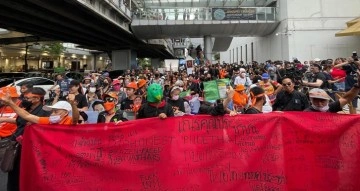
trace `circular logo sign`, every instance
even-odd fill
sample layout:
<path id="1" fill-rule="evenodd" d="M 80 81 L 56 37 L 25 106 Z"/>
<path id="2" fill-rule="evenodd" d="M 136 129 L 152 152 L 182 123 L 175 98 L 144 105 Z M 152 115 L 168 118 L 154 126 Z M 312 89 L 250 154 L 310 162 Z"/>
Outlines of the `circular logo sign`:
<path id="1" fill-rule="evenodd" d="M 213 14 L 215 19 L 218 20 L 223 20 L 225 18 L 226 14 L 225 14 L 224 10 L 220 9 L 216 9 L 218 10 L 215 10 Z"/>

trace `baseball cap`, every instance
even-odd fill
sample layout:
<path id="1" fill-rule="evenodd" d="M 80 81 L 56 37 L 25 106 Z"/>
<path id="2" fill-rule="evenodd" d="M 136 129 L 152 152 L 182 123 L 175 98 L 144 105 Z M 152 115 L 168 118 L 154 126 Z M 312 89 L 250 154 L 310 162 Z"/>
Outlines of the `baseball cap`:
<path id="1" fill-rule="evenodd" d="M 268 73 L 263 73 L 262 75 L 262 79 L 269 79 L 270 77 Z"/>
<path id="2" fill-rule="evenodd" d="M 118 94 L 115 92 L 110 92 L 105 94 L 104 93 L 103 98 L 107 97 L 111 97 L 117 99 L 118 101 Z"/>
<path id="3" fill-rule="evenodd" d="M 138 89 L 138 88 L 137 84 L 135 82 L 131 82 L 127 84 L 126 88 L 132 88 L 136 90 Z"/>
<path id="4" fill-rule="evenodd" d="M 115 78 L 112 82 L 112 85 L 120 84 L 120 80 L 116 79 Z"/>
<path id="5" fill-rule="evenodd" d="M 89 76 L 85 76 L 83 80 L 83 81 L 87 80 L 91 80 L 91 77 Z"/>
<path id="6" fill-rule="evenodd" d="M 44 105 L 42 109 L 46 111 L 52 111 L 52 109 L 62 109 L 70 112 L 72 109 L 71 104 L 66 101 L 59 101 L 54 104 L 55 105 L 50 106 Z"/>
<path id="7" fill-rule="evenodd" d="M 309 97 L 312 98 L 316 98 L 321 99 L 330 100 L 330 98 L 328 94 L 322 89 L 316 88 L 314 88 L 310 90 L 309 93 Z"/>
<path id="8" fill-rule="evenodd" d="M 242 84 L 240 84 L 235 87 L 235 91 L 240 91 L 245 90 L 245 86 Z"/>
<path id="9" fill-rule="evenodd" d="M 315 58 L 314 61 L 317 62 L 321 61 L 321 59 L 319 58 Z"/>
<path id="10" fill-rule="evenodd" d="M 109 77 L 109 73 L 107 72 L 105 72 L 101 75 L 104 77 Z"/>
<path id="11" fill-rule="evenodd" d="M 147 82 L 147 81 L 143 79 L 139 79 L 138 82 L 138 87 L 140 88 L 144 86 Z"/>

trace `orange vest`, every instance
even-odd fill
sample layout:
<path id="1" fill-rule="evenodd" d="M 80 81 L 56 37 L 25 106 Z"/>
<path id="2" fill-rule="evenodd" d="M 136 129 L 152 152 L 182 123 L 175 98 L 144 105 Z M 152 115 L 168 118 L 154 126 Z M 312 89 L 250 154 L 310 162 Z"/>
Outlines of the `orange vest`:
<path id="1" fill-rule="evenodd" d="M 0 122 L 0 137 L 7 137 L 11 135 L 16 131 L 17 127 L 17 125 L 13 123 L 2 122 L 1 124 Z M 11 107 L 7 106 L 2 106 L 0 109 L 0 117 L 7 118 L 16 118 L 17 116 L 17 115 Z M 16 103 L 16 105 L 20 105 L 21 101 L 19 99 Z"/>

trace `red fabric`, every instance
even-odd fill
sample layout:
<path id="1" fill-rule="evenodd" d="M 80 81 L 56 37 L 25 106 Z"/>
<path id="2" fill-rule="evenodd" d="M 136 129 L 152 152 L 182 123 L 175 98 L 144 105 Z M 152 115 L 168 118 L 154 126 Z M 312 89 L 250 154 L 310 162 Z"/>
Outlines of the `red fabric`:
<path id="1" fill-rule="evenodd" d="M 344 70 L 336 68 L 333 68 L 330 74 L 334 79 L 345 78 L 346 76 L 346 72 Z M 344 79 L 339 82 L 343 82 L 346 80 Z"/>
<path id="2" fill-rule="evenodd" d="M 169 118 L 162 120 L 155 118 L 124 122 L 119 125 L 107 124 L 80 125 L 76 128 L 68 126 L 40 125 L 33 125 L 26 129 L 24 136 L 21 163 L 21 191 L 51 191 L 117 190 L 246 190 L 360 190 L 360 130 L 360 116 L 323 113 L 303 113 L 295 112 L 248 115 L 239 115 L 235 117 L 188 116 Z"/>
<path id="3" fill-rule="evenodd" d="M 149 105 L 153 107 L 157 107 L 160 108 L 165 107 L 166 103 L 165 100 L 163 100 L 159 103 L 149 103 Z"/>

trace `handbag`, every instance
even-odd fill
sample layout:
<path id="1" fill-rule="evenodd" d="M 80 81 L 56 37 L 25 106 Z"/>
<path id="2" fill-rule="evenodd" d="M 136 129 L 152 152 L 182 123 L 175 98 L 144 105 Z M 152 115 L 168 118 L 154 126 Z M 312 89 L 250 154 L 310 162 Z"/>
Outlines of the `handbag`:
<path id="1" fill-rule="evenodd" d="M 15 141 L 12 141 L 7 147 L 4 154 L 3 158 L 1 162 L 0 168 L 4 173 L 9 172 L 13 170 L 14 165 L 14 161 L 18 153 L 19 147 L 19 143 Z"/>
<path id="2" fill-rule="evenodd" d="M 0 162 L 1 162 L 4 155 L 7 147 L 8 147 L 11 142 L 9 138 L 4 138 L 6 139 L 0 139 Z"/>

